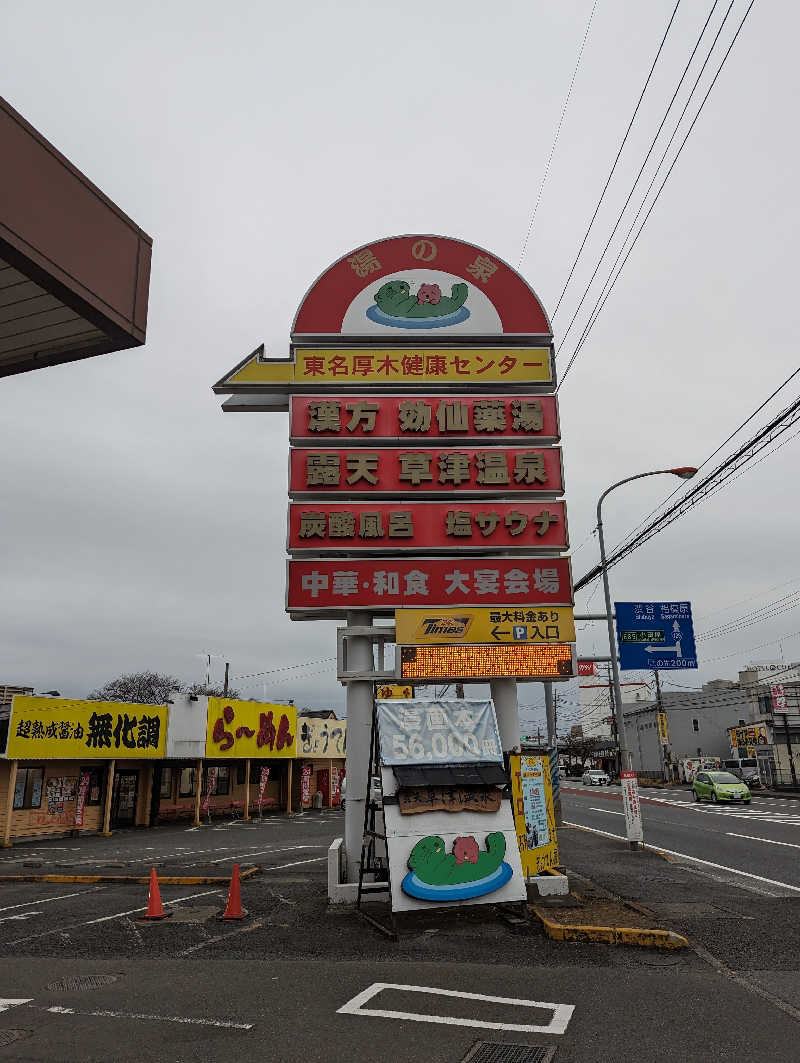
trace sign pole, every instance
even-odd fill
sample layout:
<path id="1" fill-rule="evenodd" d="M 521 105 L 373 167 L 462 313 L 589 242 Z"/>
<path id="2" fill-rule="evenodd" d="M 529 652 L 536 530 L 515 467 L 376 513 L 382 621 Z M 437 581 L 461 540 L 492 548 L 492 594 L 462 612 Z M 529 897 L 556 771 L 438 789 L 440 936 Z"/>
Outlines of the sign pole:
<path id="1" fill-rule="evenodd" d="M 517 681 L 512 678 L 500 678 L 490 680 L 490 692 L 495 708 L 502 750 L 506 753 L 520 748 L 521 742 L 517 694 Z"/>
<path id="2" fill-rule="evenodd" d="M 556 823 L 560 826 L 563 821 L 560 793 L 560 783 L 558 765 L 558 747 L 555 702 L 553 686 L 551 682 L 544 682 L 547 734 L 547 742 L 549 749 L 550 771 L 552 792 L 554 805 L 554 814 Z"/>
<path id="3" fill-rule="evenodd" d="M 364 825 L 365 803 L 369 786 L 369 762 L 373 707 L 373 681 L 369 679 L 348 681 L 346 698 L 347 716 L 347 788 L 345 814 L 346 881 L 355 882 L 360 864 Z M 349 668 L 354 671 L 361 669 L 366 675 L 374 670 L 372 640 L 367 636 L 349 637 L 347 644 Z M 349 612 L 347 616 L 348 627 L 369 627 L 372 623 L 371 613 Z"/>

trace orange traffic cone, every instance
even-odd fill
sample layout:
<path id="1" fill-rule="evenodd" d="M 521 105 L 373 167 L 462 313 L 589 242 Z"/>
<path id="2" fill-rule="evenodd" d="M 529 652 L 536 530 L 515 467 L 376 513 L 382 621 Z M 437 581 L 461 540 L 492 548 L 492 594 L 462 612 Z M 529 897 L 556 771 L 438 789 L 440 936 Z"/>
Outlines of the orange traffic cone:
<path id="1" fill-rule="evenodd" d="M 233 920 L 241 920 L 245 918 L 247 914 L 242 910 L 240 886 L 239 864 L 234 864 L 226 907 L 222 917 L 224 921 Z"/>
<path id="2" fill-rule="evenodd" d="M 166 918 L 168 913 L 165 912 L 162 904 L 156 869 L 152 867 L 149 886 L 148 903 L 146 914 L 142 918 L 145 920 L 160 920 Z"/>

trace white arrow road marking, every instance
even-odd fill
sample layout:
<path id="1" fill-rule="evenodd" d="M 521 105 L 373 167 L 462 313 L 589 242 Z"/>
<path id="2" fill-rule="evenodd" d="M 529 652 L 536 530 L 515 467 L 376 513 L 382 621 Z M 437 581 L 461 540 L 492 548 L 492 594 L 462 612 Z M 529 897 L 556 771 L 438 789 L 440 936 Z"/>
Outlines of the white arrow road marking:
<path id="1" fill-rule="evenodd" d="M 345 1014 L 398 1019 L 412 1021 L 528 1033 L 563 1034 L 572 1016 L 574 1005 L 544 1002 L 471 993 L 437 988 L 376 982 L 336 1010 L 338 1014 Z M 457 1017 L 364 1008 L 363 1005 L 383 990 L 397 990 L 401 992 L 412 992 L 548 1010 L 553 1012 L 550 1022 L 544 1025 L 504 1023 Z"/>
<path id="2" fill-rule="evenodd" d="M 29 1003 L 34 998 L 0 998 L 0 1012 L 5 1012 L 11 1007 Z"/>

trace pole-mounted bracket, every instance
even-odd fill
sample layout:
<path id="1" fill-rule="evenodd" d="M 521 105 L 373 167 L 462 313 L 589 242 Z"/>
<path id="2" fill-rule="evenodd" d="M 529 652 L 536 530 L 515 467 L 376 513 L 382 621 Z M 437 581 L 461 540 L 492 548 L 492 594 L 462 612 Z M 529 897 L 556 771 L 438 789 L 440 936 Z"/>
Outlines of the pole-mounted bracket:
<path id="1" fill-rule="evenodd" d="M 341 627 L 337 629 L 337 679 L 342 683 L 356 681 L 395 682 L 398 678 L 397 674 L 398 662 L 388 670 L 385 665 L 385 646 L 387 642 L 395 643 L 396 631 L 394 625 L 383 626 L 355 626 Z M 377 647 L 378 655 L 377 666 L 373 658 L 373 667 L 369 669 L 349 667 L 348 656 L 348 643 L 351 638 L 367 638 Z"/>

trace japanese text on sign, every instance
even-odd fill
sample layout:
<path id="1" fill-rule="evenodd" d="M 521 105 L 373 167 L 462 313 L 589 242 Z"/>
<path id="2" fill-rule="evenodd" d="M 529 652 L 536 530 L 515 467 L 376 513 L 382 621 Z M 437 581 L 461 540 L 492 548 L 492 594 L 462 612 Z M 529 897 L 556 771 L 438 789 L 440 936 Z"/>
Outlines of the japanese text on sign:
<path id="1" fill-rule="evenodd" d="M 574 676 L 572 644 L 562 643 L 550 643 L 538 645 L 520 643 L 513 645 L 460 645 L 400 646 L 400 674 L 402 678 L 423 681 L 483 679 L 492 678 L 547 679 L 566 679 Z"/>
<path id="2" fill-rule="evenodd" d="M 351 348 L 331 350 L 310 348 L 297 350 L 294 377 L 295 384 L 350 384 L 354 383 L 413 384 L 458 382 L 465 383 L 550 383 L 552 378 L 549 348 L 466 348 L 446 350 L 407 348 L 386 350 Z"/>
<path id="3" fill-rule="evenodd" d="M 502 761 L 502 753 L 492 701 L 459 701 L 437 702 L 397 701 L 377 702 L 377 715 L 382 762 L 387 765 L 425 765 Z"/>
<path id="4" fill-rule="evenodd" d="M 289 758 L 296 756 L 296 709 L 292 706 L 279 705 L 210 697 L 208 703 L 206 757 L 261 758 Z"/>
<path id="5" fill-rule="evenodd" d="M 408 507 L 395 503 L 332 505 L 325 501 L 310 503 L 291 503 L 289 519 L 289 551 L 341 550 L 345 548 L 362 551 L 379 549 L 408 550 L 450 548 L 552 550 L 566 549 L 567 541 L 564 506 L 563 502 L 465 503 L 456 508 L 445 502 L 417 502 Z"/>
<path id="6" fill-rule="evenodd" d="M 523 870 L 526 875 L 533 875 L 558 865 L 559 859 L 549 763 L 548 757 L 534 756 L 510 756 L 510 766 L 515 823 Z"/>
<path id="7" fill-rule="evenodd" d="M 336 437 L 349 440 L 370 440 L 426 437 L 432 439 L 482 437 L 514 438 L 532 436 L 556 440 L 559 436 L 556 398 L 552 396 L 451 397 L 351 396 L 308 397 L 294 394 L 291 399 L 290 437 L 299 440 L 317 440 Z"/>
<path id="8" fill-rule="evenodd" d="M 501 558 L 474 560 L 459 557 L 457 561 L 419 558 L 412 561 L 398 561 L 388 564 L 377 559 L 348 561 L 289 561 L 289 610 L 330 606 L 348 608 L 365 605 L 375 608 L 428 605 L 506 605 L 516 600 L 527 607 L 536 604 L 569 605 L 572 598 L 569 564 L 566 558 L 550 558 L 536 562 Z"/>
<path id="9" fill-rule="evenodd" d="M 397 644 L 410 644 L 499 643 L 522 642 L 533 643 L 574 641 L 575 635 L 573 611 L 569 609 L 522 609 L 512 610 L 466 609 L 444 613 L 438 610 L 402 609 L 395 613 Z"/>
<path id="10" fill-rule="evenodd" d="M 643 838 L 643 827 L 636 772 L 631 770 L 622 770 L 621 775 L 621 782 L 624 812 L 626 823 L 626 834 L 629 841 L 641 842 Z"/>
<path id="11" fill-rule="evenodd" d="M 166 706 L 128 704 L 29 696 L 16 696 L 13 703 L 9 732 L 7 756 L 18 759 L 45 758 L 59 759 L 163 757 L 165 752 L 167 712 Z"/>
<path id="12" fill-rule="evenodd" d="M 297 756 L 328 758 L 344 757 L 346 753 L 346 736 L 347 720 L 323 719 L 300 716 L 297 720 L 298 735 Z"/>
<path id="13" fill-rule="evenodd" d="M 410 494 L 428 495 L 473 492 L 479 494 L 500 494 L 523 492 L 556 495 L 563 491 L 561 452 L 557 447 L 539 449 L 494 447 L 487 450 L 449 448 L 406 450 L 394 448 L 342 450 L 333 451 L 293 447 L 290 453 L 290 495 L 345 492 L 351 495 Z"/>

